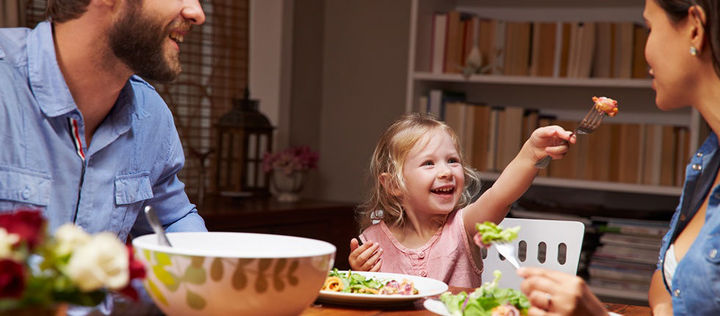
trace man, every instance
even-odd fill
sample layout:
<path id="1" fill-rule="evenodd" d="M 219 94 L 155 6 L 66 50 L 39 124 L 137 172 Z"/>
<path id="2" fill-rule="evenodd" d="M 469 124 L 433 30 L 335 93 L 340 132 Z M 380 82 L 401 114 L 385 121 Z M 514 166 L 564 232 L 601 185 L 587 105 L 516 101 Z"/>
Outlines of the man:
<path id="1" fill-rule="evenodd" d="M 42 209 L 52 231 L 66 222 L 73 222 L 90 232 L 113 231 L 124 241 L 130 233 L 137 235 L 151 231 L 141 213 L 144 206 L 153 205 L 167 231 L 205 231 L 204 222 L 188 199 L 177 176 L 184 163 L 184 153 L 169 109 L 152 87 L 141 78 L 159 81 L 171 81 L 180 74 L 179 45 L 191 26 L 203 24 L 205 16 L 197 0 L 48 0 L 49 21 L 40 23 L 33 29 L 0 29 L 0 164 L 0 211 L 28 207 Z"/>

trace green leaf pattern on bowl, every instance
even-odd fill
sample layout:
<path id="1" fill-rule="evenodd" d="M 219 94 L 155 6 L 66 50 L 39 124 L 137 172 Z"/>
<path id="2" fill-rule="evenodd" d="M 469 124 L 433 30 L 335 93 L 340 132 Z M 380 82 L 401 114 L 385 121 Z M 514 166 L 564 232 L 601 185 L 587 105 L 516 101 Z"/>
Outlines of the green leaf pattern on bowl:
<path id="1" fill-rule="evenodd" d="M 257 265 L 253 267 L 254 259 L 213 258 L 209 266 L 209 282 L 221 282 L 226 272 L 225 265 L 234 267 L 230 281 L 233 288 L 240 291 L 244 290 L 248 285 L 251 275 L 257 275 L 253 284 L 256 293 L 267 293 L 271 282 L 275 291 L 282 292 L 288 286 L 295 286 L 299 285 L 299 279 L 295 274 L 299 266 L 299 261 L 283 258 L 275 259 L 265 258 L 257 260 Z M 204 266 L 205 258 L 196 256 L 170 255 L 158 252 L 152 253 L 147 250 L 143 250 L 143 255 L 160 284 L 170 292 L 175 292 L 182 286 L 185 292 L 186 302 L 193 310 L 203 310 L 208 302 L 199 294 L 188 288 L 187 283 L 198 286 L 208 282 L 207 272 Z M 146 278 L 146 290 L 165 306 L 169 306 L 168 300 L 160 289 L 150 278 Z M 177 260 L 190 261 L 183 271 L 169 271 L 173 268 L 172 262 Z"/>

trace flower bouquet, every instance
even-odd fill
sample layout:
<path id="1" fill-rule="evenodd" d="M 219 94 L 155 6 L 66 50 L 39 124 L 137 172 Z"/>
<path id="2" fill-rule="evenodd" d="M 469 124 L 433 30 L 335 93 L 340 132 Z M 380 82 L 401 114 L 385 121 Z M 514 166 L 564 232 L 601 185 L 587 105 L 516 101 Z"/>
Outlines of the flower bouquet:
<path id="1" fill-rule="evenodd" d="M 39 210 L 19 210 L 17 211 L 0 213 L 0 314 L 25 309 L 53 310 L 56 306 L 69 304 L 91 306 L 99 304 L 104 298 L 108 290 L 122 293 L 136 300 L 138 295 L 130 285 L 130 280 L 145 277 L 145 267 L 133 258 L 133 251 L 119 240 L 114 233 L 106 232 L 90 235 L 74 224 L 66 224 L 58 228 L 53 237 L 46 234 L 46 221 Z"/>
<path id="2" fill-rule="evenodd" d="M 262 166 L 265 173 L 266 172 L 278 171 L 288 175 L 297 172 L 305 171 L 316 168 L 319 157 L 317 153 L 312 151 L 308 146 L 297 146 L 295 147 L 290 147 L 282 151 L 274 153 L 265 153 Z"/>

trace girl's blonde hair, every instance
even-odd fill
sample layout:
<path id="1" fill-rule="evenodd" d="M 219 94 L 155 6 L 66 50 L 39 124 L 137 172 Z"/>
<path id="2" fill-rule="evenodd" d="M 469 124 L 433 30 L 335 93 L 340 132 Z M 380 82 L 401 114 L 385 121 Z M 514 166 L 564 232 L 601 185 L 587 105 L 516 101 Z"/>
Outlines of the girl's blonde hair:
<path id="1" fill-rule="evenodd" d="M 406 187 L 402 173 L 405 160 L 412 148 L 430 132 L 440 130 L 447 132 L 450 136 L 457 151 L 464 170 L 465 184 L 462 195 L 458 202 L 457 209 L 469 204 L 480 191 L 480 180 L 476 171 L 469 167 L 465 163 L 456 133 L 447 125 L 429 114 L 413 113 L 405 115 L 390 125 L 382 135 L 374 150 L 370 163 L 370 175 L 371 189 L 370 196 L 365 202 L 358 206 L 357 212 L 358 222 L 361 230 L 371 225 L 373 220 L 379 219 L 390 225 L 403 225 L 406 217 L 401 202 L 401 196 L 391 194 L 381 183 L 381 175 L 385 173 L 390 175 L 385 185 L 406 192 Z"/>

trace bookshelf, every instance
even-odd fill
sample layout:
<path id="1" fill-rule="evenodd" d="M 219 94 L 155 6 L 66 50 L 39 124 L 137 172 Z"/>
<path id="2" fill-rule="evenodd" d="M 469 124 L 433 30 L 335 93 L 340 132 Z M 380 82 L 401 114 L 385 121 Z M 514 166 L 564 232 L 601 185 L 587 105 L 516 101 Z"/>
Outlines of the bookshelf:
<path id="1" fill-rule="evenodd" d="M 619 180 L 591 180 L 581 177 L 556 177 L 542 174 L 535 179 L 527 196 L 544 197 L 547 193 L 570 196 L 575 201 L 582 201 L 584 195 L 592 196 L 588 200 L 618 207 L 613 214 L 629 218 L 641 218 L 651 213 L 653 217 L 670 217 L 681 193 L 681 181 L 685 163 L 705 136 L 701 116 L 695 111 L 690 109 L 662 112 L 656 108 L 652 81 L 646 75 L 646 68 L 633 69 L 630 75 L 619 75 L 616 65 L 609 75 L 595 71 L 598 57 L 590 60 L 592 71 L 591 75 L 562 75 L 560 60 L 568 57 L 560 52 L 563 47 L 562 37 L 568 35 L 562 31 L 566 24 L 592 24 L 599 29 L 601 24 L 610 24 L 612 28 L 628 25 L 633 28 L 633 35 L 640 39 L 644 0 L 546 0 L 541 4 L 532 0 L 458 0 L 454 1 L 432 0 L 411 0 L 410 11 L 409 44 L 405 111 L 410 112 L 432 110 L 424 107 L 430 101 L 432 91 L 449 91 L 461 94 L 469 104 L 480 104 L 490 107 L 516 107 L 539 110 L 543 114 L 555 117 L 558 122 L 578 122 L 592 105 L 591 96 L 609 96 L 619 101 L 620 114 L 602 124 L 616 124 L 625 127 L 637 124 L 641 126 L 670 126 L 686 130 L 687 140 L 674 161 L 675 174 L 673 183 L 625 183 Z M 439 13 L 446 15 L 440 21 L 452 20 L 451 11 L 460 12 L 461 19 L 475 16 L 483 20 L 503 20 L 504 24 L 530 22 L 530 41 L 538 23 L 555 23 L 556 29 L 552 75 L 540 76 L 527 70 L 529 75 L 509 75 L 506 68 L 498 72 L 494 67 L 480 74 L 464 75 L 457 69 L 448 70 L 447 47 L 443 51 L 434 46 L 439 39 L 446 41 L 466 41 L 483 33 L 453 37 L 448 32 L 459 27 L 447 24 L 445 37 L 437 37 L 435 23 Z M 629 297 L 616 289 L 594 286 L 593 291 L 604 298 L 630 299 L 635 303 L 646 301 L 647 296 L 639 294 Z M 623 58 L 639 65 L 637 59 L 644 60 L 637 43 L 632 43 L 632 56 L 623 53 L 614 57 L 614 63 Z M 485 170 L 480 177 L 487 182 L 493 182 L 498 176 L 497 170 Z M 651 163 L 659 164 L 660 156 L 646 155 L 647 161 L 639 161 L 638 167 Z M 533 65 L 533 51 L 531 43 L 529 51 L 520 58 Z M 439 67 L 436 53 L 444 51 L 444 64 Z M 551 166 L 564 168 L 567 161 L 552 161 Z M 651 204 L 653 209 L 650 213 L 643 207 Z M 601 56 L 597 50 L 591 50 L 593 56 Z M 585 222 L 595 224 L 587 215 Z M 467 52 L 466 43 L 461 51 Z M 588 139 L 579 139 L 579 143 Z"/>

